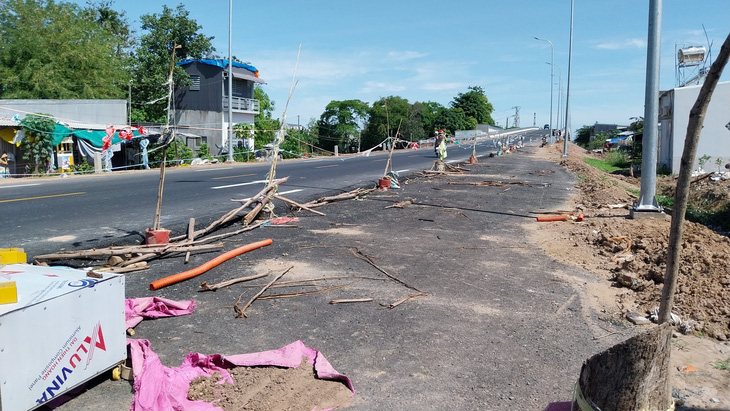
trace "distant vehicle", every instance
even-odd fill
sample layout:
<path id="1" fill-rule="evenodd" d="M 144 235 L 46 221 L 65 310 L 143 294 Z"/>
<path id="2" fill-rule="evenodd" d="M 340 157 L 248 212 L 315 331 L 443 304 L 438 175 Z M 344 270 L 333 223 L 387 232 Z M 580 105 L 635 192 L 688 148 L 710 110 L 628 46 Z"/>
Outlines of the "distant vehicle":
<path id="1" fill-rule="evenodd" d="M 549 124 L 545 124 L 544 127 L 544 129 L 549 129 L 550 127 L 550 125 Z"/>

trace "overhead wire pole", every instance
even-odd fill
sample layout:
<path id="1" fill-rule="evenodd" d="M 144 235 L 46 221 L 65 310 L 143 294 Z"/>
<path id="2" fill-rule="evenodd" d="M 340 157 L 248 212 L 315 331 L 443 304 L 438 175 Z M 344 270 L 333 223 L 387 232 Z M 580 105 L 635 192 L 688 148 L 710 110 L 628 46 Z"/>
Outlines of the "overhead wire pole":
<path id="1" fill-rule="evenodd" d="M 549 125 L 550 135 L 548 140 L 552 145 L 553 129 L 553 93 L 554 71 L 554 48 L 553 44 L 550 40 L 534 37 L 534 39 L 541 41 L 545 41 L 549 43 L 551 47 L 551 73 L 550 86 L 551 84 L 550 93 L 550 114 Z"/>
<path id="2" fill-rule="evenodd" d="M 564 137 L 563 152 L 562 157 L 567 157 L 568 144 L 569 132 L 569 100 L 570 86 L 572 63 L 572 54 L 573 32 L 574 0 L 571 0 L 570 34 L 569 47 L 569 55 L 568 70 L 567 79 L 566 94 L 564 130 Z"/>
<path id="3" fill-rule="evenodd" d="M 630 214 L 631 218 L 637 218 L 637 212 L 661 212 L 662 208 L 658 204 L 656 198 L 656 171 L 658 136 L 658 111 L 660 68 L 662 5 L 662 0 L 650 0 L 649 7 L 647 54 L 647 64 L 645 98 L 644 127 L 642 142 L 641 187 L 639 200 L 633 207 Z"/>
<path id="4" fill-rule="evenodd" d="M 233 136 L 232 101 L 233 94 L 232 91 L 233 80 L 232 61 L 232 0 L 229 0 L 229 30 L 228 71 L 228 144 L 228 157 L 227 162 L 234 162 L 233 153 L 233 146 L 232 142 Z"/>

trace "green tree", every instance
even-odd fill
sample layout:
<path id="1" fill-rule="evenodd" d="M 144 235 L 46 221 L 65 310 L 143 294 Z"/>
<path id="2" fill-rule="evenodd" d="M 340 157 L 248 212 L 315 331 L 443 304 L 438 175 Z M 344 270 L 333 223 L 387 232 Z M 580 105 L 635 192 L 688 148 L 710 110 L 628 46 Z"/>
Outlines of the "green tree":
<path id="1" fill-rule="evenodd" d="M 118 58 L 129 62 L 130 54 L 134 44 L 133 33 L 129 26 L 125 11 L 119 12 L 112 8 L 114 0 L 101 0 L 97 2 L 88 2 L 85 11 L 106 31 L 111 34 L 113 39 L 116 44 L 114 49 Z"/>
<path id="2" fill-rule="evenodd" d="M 445 109 L 441 104 L 434 102 L 428 102 L 419 103 L 423 105 L 422 118 L 423 123 L 424 133 L 427 138 L 432 136 L 437 128 L 435 124 L 438 115 L 441 109 Z"/>
<path id="3" fill-rule="evenodd" d="M 437 129 L 442 129 L 449 132 L 450 135 L 454 135 L 457 130 L 471 130 L 476 128 L 476 119 L 466 116 L 465 112 L 460 108 L 448 108 L 442 107 L 439 111 L 434 125 L 435 125 Z"/>
<path id="4" fill-rule="evenodd" d="M 140 102 L 132 111 L 133 121 L 165 122 L 166 116 L 167 88 L 166 84 L 169 73 L 173 47 L 177 45 L 181 47 L 175 51 L 176 61 L 191 59 L 200 59 L 211 55 L 215 50 L 211 43 L 212 37 L 208 37 L 199 32 L 202 28 L 197 22 L 189 17 L 189 13 L 181 3 L 174 9 L 164 6 L 161 14 L 146 14 L 141 16 L 143 34 L 135 56 L 134 72 L 133 93 L 136 101 Z M 181 67 L 175 67 L 173 78 L 176 88 L 190 83 L 189 76 Z"/>
<path id="5" fill-rule="evenodd" d="M 643 140 L 643 129 L 644 121 L 642 116 L 631 118 L 632 122 L 628 127 L 628 129 L 635 132 L 634 136 L 632 138 L 632 143 L 628 155 L 628 160 L 630 164 L 630 176 L 634 177 L 634 169 L 636 165 L 640 166 L 642 162 Z"/>
<path id="6" fill-rule="evenodd" d="M 574 142 L 579 145 L 583 147 L 587 147 L 590 142 L 590 138 L 594 131 L 594 126 L 588 126 L 584 125 L 584 126 L 578 129 L 576 135 Z"/>
<path id="7" fill-rule="evenodd" d="M 114 34 L 102 25 L 98 24 L 92 11 L 70 3 L 56 3 L 52 0 L 6 0 L 0 3 L 0 98 L 52 99 L 96 99 L 119 98 L 125 95 L 126 87 L 129 77 L 124 57 L 117 52 L 118 41 Z"/>
<path id="8" fill-rule="evenodd" d="M 407 123 L 410 110 L 410 105 L 407 99 L 396 96 L 390 96 L 381 99 L 373 103 L 368 114 L 368 122 L 362 133 L 362 148 L 367 149 L 371 148 L 384 140 L 388 137 L 395 137 L 400 125 L 400 131 L 402 135 L 403 125 Z"/>
<path id="9" fill-rule="evenodd" d="M 349 100 L 339 101 L 333 100 L 326 106 L 324 111 L 321 115 L 317 126 L 322 137 L 320 144 L 322 148 L 332 151 L 335 145 L 339 145 L 342 150 L 348 142 L 356 137 L 361 130 L 364 122 L 367 118 L 369 108 L 368 104 L 360 100 Z"/>
<path id="10" fill-rule="evenodd" d="M 475 118 L 478 124 L 488 124 L 495 125 L 494 121 L 491 116 L 493 109 L 493 105 L 491 104 L 486 96 L 485 92 L 480 86 L 470 86 L 467 92 L 458 94 L 451 103 L 451 107 L 463 110 L 465 116 Z"/>
<path id="11" fill-rule="evenodd" d="M 401 131 L 402 138 L 409 141 L 418 141 L 427 138 L 428 134 L 426 134 L 424 124 L 424 119 L 429 113 L 429 108 L 422 103 L 416 102 L 410 105 L 407 121 L 403 124 Z"/>
<path id="12" fill-rule="evenodd" d="M 34 168 L 34 173 L 39 173 L 39 167 L 46 164 L 50 159 L 53 153 L 52 140 L 52 133 L 56 127 L 56 121 L 51 115 L 38 115 L 28 114 L 20 123 L 21 128 L 24 132 L 25 136 L 21 143 L 21 148 L 23 152 L 23 159 L 32 161 Z"/>

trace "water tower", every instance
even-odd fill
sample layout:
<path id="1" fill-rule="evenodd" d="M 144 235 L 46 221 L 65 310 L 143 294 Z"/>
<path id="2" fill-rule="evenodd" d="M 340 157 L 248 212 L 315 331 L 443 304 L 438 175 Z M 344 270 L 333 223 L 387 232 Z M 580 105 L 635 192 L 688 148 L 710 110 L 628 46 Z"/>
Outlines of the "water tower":
<path id="1" fill-rule="evenodd" d="M 682 47 L 675 45 L 677 57 L 676 68 L 676 86 L 681 87 L 698 84 L 702 84 L 709 70 L 706 63 L 708 54 L 704 46 L 696 46 Z"/>

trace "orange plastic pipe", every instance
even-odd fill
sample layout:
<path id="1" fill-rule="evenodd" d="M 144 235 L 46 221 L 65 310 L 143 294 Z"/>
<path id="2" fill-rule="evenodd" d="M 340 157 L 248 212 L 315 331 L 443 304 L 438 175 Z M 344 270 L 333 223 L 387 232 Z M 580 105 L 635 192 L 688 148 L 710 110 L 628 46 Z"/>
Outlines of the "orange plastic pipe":
<path id="1" fill-rule="evenodd" d="M 559 216 L 543 216 L 537 217 L 537 222 L 544 222 L 561 221 L 565 221 L 570 217 L 562 215 L 561 215 Z"/>
<path id="2" fill-rule="evenodd" d="M 195 277 L 232 258 L 252 250 L 272 244 L 272 238 L 248 244 L 224 253 L 200 266 L 190 270 L 163 278 L 152 282 L 149 287 L 150 290 L 155 290 Z"/>

